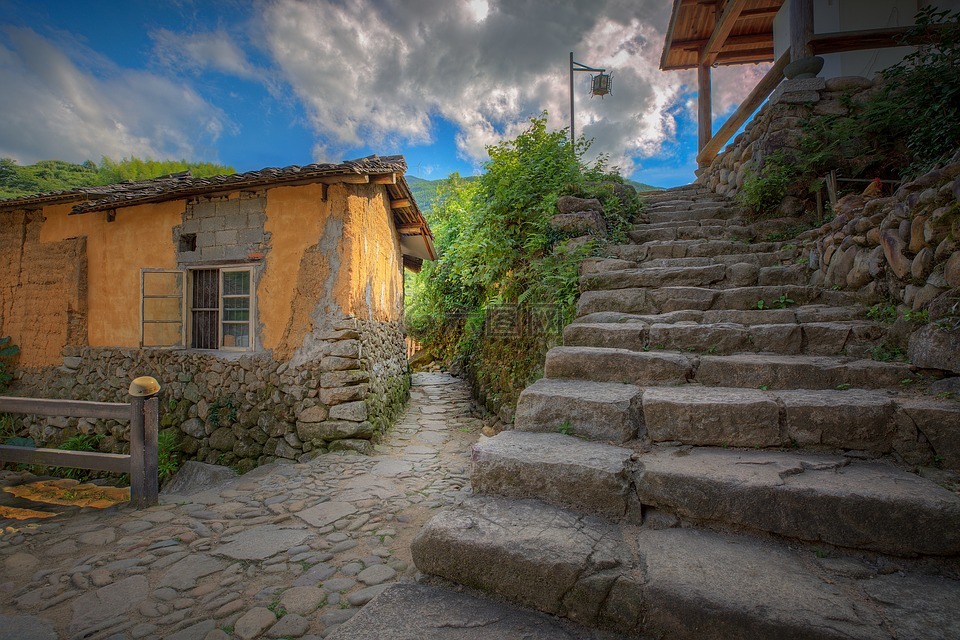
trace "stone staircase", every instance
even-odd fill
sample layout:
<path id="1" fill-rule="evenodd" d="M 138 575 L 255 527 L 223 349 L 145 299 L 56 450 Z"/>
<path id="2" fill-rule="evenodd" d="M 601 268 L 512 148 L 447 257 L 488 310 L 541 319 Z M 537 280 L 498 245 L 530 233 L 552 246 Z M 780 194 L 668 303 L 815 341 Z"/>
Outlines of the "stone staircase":
<path id="1" fill-rule="evenodd" d="M 524 390 L 516 410 L 515 427 L 475 446 L 472 484 L 477 495 L 461 506 L 435 515 L 413 543 L 414 560 L 422 572 L 508 599 L 519 604 L 628 637 L 661 638 L 960 638 L 960 497 L 901 463 L 930 456 L 926 433 L 960 432 L 960 403 L 918 392 L 936 371 L 921 371 L 906 363 L 873 361 L 868 353 L 883 343 L 887 329 L 870 321 L 857 294 L 810 287 L 795 245 L 757 241 L 733 204 L 690 185 L 649 196 L 645 222 L 631 231 L 632 244 L 616 247 L 612 256 L 584 263 L 578 318 L 564 330 L 564 345 L 548 352 L 544 378 Z"/>

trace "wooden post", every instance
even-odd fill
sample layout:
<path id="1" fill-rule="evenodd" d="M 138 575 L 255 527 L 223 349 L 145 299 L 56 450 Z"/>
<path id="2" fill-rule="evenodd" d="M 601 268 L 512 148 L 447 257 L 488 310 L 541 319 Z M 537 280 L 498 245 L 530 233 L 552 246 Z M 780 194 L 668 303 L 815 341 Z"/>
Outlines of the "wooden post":
<path id="1" fill-rule="evenodd" d="M 790 16 L 791 60 L 796 61 L 812 56 L 813 52 L 809 43 L 814 31 L 813 20 L 814 22 L 813 4 L 812 0 L 790 0 Z"/>
<path id="2" fill-rule="evenodd" d="M 144 404 L 144 445 L 143 458 L 144 480 L 143 485 L 145 506 L 152 506 L 158 503 L 159 482 L 158 477 L 158 441 L 159 399 L 154 396 L 147 399 Z"/>
<path id="3" fill-rule="evenodd" d="M 701 63 L 698 67 L 698 153 L 705 147 L 712 137 L 712 123 L 711 70 L 710 65 Z"/>
<path id="4" fill-rule="evenodd" d="M 144 429 L 144 417 L 145 397 L 132 396 L 130 403 L 130 480 L 131 502 L 137 510 L 146 506 L 145 470 L 144 465 L 145 459 L 144 450 L 145 446 Z"/>

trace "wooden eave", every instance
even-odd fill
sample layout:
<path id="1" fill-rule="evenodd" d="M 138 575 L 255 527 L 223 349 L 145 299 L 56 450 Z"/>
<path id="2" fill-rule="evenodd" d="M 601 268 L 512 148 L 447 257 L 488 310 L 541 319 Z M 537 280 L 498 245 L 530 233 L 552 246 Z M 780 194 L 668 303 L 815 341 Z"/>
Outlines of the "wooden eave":
<path id="1" fill-rule="evenodd" d="M 661 70 L 695 69 L 699 66 L 708 48 L 705 64 L 727 65 L 772 62 L 774 58 L 773 35 L 773 20 L 785 0 L 674 0 L 673 7 L 660 63 Z M 720 19 L 726 14 L 731 18 L 725 22 Z"/>

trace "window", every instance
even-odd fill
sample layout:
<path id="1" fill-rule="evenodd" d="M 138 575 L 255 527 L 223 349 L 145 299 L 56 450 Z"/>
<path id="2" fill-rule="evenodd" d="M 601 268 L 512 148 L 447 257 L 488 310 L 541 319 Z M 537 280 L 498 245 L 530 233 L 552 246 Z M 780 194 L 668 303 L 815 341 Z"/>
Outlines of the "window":
<path id="1" fill-rule="evenodd" d="M 142 298 L 141 315 L 142 319 L 141 346 L 152 347 L 182 346 L 184 342 L 184 319 L 183 306 L 184 298 L 183 291 L 184 273 L 180 271 L 146 271 L 141 272 Z"/>
<path id="2" fill-rule="evenodd" d="M 191 348 L 202 349 L 249 350 L 253 348 L 253 270 L 247 267 L 193 269 L 188 271 L 154 270 L 142 270 L 142 306 L 141 347 L 181 347 L 188 343 Z"/>
<path id="3" fill-rule="evenodd" d="M 199 349 L 237 349 L 244 350 L 252 348 L 252 270 L 243 268 L 199 269 L 191 271 L 192 279 L 191 312 L 191 347 Z"/>

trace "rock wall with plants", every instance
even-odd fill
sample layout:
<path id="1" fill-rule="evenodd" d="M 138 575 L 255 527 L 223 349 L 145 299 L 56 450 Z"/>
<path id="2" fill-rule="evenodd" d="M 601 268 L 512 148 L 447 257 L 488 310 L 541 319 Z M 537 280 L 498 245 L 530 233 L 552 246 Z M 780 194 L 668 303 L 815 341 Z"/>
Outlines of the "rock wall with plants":
<path id="1" fill-rule="evenodd" d="M 154 376 L 161 384 L 160 430 L 182 458 L 227 465 L 245 471 L 277 459 L 304 461 L 326 451 L 349 450 L 372 454 L 374 443 L 405 405 L 409 383 L 402 323 L 362 322 L 348 317 L 325 333 L 316 351 L 318 357 L 299 365 L 274 360 L 268 353 L 257 353 L 230 358 L 200 351 L 156 349 L 65 348 L 63 367 L 16 370 L 13 391 L 17 395 L 126 403 L 129 380 L 142 375 Z M 56 447 L 77 436 L 86 436 L 85 442 L 104 452 L 127 452 L 129 448 L 129 423 L 109 420 L 15 416 L 15 435 L 31 438 L 37 446 Z"/>

